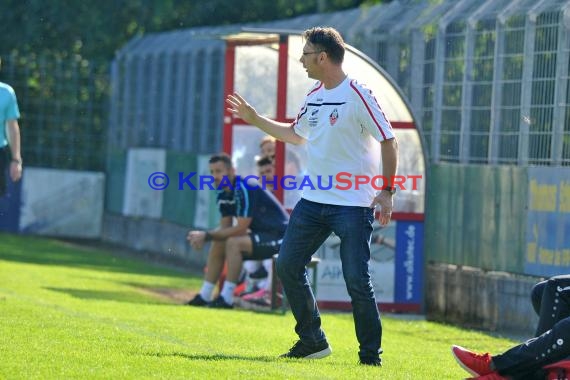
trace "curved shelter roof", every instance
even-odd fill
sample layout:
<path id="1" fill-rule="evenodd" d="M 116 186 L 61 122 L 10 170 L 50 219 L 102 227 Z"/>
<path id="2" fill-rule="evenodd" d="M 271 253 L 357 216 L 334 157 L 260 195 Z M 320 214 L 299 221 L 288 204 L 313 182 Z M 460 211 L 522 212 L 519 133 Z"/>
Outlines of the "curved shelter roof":
<path id="1" fill-rule="evenodd" d="M 209 141 L 221 139 L 219 131 L 211 131 L 211 125 L 220 125 L 223 111 L 222 89 L 223 79 L 223 61 L 226 47 L 224 38 L 242 32 L 246 29 L 286 30 L 294 34 L 315 25 L 330 25 L 339 30 L 347 42 L 361 35 L 380 19 L 398 12 L 403 7 L 398 0 L 387 6 L 362 7 L 340 12 L 307 15 L 290 19 L 250 24 L 193 28 L 145 35 L 135 38 L 117 52 L 113 72 L 114 92 L 111 113 L 112 144 L 123 146 L 165 146 L 184 151 L 195 150 L 192 145 L 198 139 L 198 154 L 215 150 Z M 411 111 L 390 76 L 371 60 L 358 60 L 354 61 L 355 69 L 348 69 L 349 73 L 371 86 L 382 90 L 376 92 L 391 121 L 412 122 Z M 291 73 L 296 79 L 293 83 L 299 91 L 288 91 L 300 95 L 288 100 L 288 116 L 293 117 L 305 92 L 312 84 L 302 69 L 297 66 L 301 45 L 297 44 L 298 51 L 291 49 L 290 60 Z M 272 46 L 266 45 L 257 48 L 259 55 L 271 55 Z M 265 93 L 272 93 L 272 81 L 265 81 L 267 87 Z M 199 97 L 185 102 L 180 100 L 196 93 Z M 268 103 L 268 97 L 264 95 L 258 97 L 261 104 Z M 170 103 L 169 115 L 164 115 L 164 105 Z M 172 105 L 171 94 L 175 91 L 177 101 Z M 258 69 L 264 65 L 261 59 L 254 64 Z M 259 73 L 270 72 L 275 68 L 265 68 Z M 372 71 L 380 73 L 372 76 L 365 74 Z M 164 132 L 174 127 L 175 132 Z"/>

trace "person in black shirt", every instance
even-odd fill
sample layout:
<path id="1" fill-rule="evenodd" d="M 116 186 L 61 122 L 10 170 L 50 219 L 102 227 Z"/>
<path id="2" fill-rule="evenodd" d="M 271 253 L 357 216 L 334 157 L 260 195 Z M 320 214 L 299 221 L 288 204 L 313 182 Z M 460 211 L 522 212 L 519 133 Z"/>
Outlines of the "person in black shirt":
<path id="1" fill-rule="evenodd" d="M 452 353 L 460 366 L 473 375 L 473 379 L 490 380 L 505 380 L 566 379 L 568 371 L 568 358 L 570 354 L 570 275 L 561 275 L 552 277 L 535 285 L 532 290 L 531 297 L 533 307 L 539 318 L 537 328 L 534 337 L 497 355 L 492 355 L 488 353 L 478 353 L 456 345 L 452 346 Z"/>
<path id="2" fill-rule="evenodd" d="M 241 271 L 243 260 L 261 260 L 270 258 L 279 251 L 283 236 L 288 223 L 288 214 L 278 200 L 268 191 L 263 189 L 257 181 L 244 181 L 235 175 L 235 170 L 232 165 L 231 159 L 225 152 L 212 156 L 209 161 L 210 172 L 219 191 L 217 198 L 217 202 L 221 215 L 220 225 L 217 229 L 209 231 L 190 231 L 186 237 L 193 249 L 201 249 L 206 242 L 212 241 L 207 263 L 207 271 L 201 291 L 187 304 L 193 306 L 207 306 L 221 308 L 233 308 L 233 293 Z M 224 285 L 218 297 L 212 301 L 212 294 L 216 283 L 223 269 L 224 261 L 227 262 L 227 273 Z M 234 216 L 237 221 L 234 226 L 233 221 Z"/>

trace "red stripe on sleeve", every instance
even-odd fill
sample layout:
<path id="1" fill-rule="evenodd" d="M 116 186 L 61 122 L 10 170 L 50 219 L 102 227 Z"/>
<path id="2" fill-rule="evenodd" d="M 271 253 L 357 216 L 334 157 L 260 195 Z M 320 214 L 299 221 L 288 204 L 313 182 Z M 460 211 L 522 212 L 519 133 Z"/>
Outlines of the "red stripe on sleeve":
<path id="1" fill-rule="evenodd" d="M 351 81 L 350 85 L 355 91 L 361 99 L 363 102 L 366 108 L 372 119 L 381 133 L 384 140 L 386 140 L 386 136 L 383 130 L 381 124 L 375 119 L 374 115 L 366 101 L 363 96 L 358 89 L 354 85 L 354 81 Z M 374 99 L 378 107 L 382 113 L 382 114 L 389 125 L 389 123 L 382 110 L 374 97 Z"/>
<path id="2" fill-rule="evenodd" d="M 312 89 L 307 95 L 307 97 L 309 96 L 320 89 L 322 87 L 323 83 L 321 82 L 320 81 L 319 85 Z"/>

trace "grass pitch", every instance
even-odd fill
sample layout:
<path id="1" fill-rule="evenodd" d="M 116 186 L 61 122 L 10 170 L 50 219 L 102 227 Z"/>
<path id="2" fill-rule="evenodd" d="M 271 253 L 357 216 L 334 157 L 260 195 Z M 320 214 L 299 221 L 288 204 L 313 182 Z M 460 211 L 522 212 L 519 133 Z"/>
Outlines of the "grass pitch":
<path id="1" fill-rule="evenodd" d="M 409 320 L 383 315 L 383 368 L 370 368 L 357 365 L 357 346 L 351 314 L 323 312 L 323 326 L 333 349 L 333 355 L 321 360 L 291 360 L 277 359 L 278 355 L 286 351 L 296 340 L 293 315 L 270 314 L 241 310 L 215 310 L 188 307 L 181 304 L 180 293 L 199 290 L 201 278 L 195 274 L 157 266 L 136 258 L 127 258 L 105 250 L 88 248 L 48 239 L 0 234 L 0 379 L 136 379 L 149 378 L 172 379 L 458 379 L 468 376 L 454 361 L 450 353 L 450 345 L 456 343 L 475 349 L 497 352 L 507 348 L 514 342 L 493 337 L 486 334 L 419 320 Z"/>

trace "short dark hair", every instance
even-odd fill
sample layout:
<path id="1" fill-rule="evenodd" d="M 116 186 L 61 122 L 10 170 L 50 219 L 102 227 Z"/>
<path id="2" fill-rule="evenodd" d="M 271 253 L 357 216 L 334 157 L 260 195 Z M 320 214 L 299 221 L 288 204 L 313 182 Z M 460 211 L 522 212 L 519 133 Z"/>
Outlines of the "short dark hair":
<path id="1" fill-rule="evenodd" d="M 337 64 L 341 64 L 343 62 L 345 50 L 345 44 L 343 38 L 337 30 L 331 27 L 314 27 L 304 31 L 303 36 L 307 41 L 319 48 L 326 53 L 331 61 Z"/>
<path id="2" fill-rule="evenodd" d="M 209 164 L 213 164 L 219 162 L 223 162 L 228 169 L 231 169 L 233 166 L 231 158 L 227 153 L 223 152 L 221 153 L 215 154 L 211 156 L 209 160 Z"/>
<path id="3" fill-rule="evenodd" d="M 273 160 L 272 157 L 266 156 L 261 156 L 257 161 L 257 166 L 260 167 L 270 164 L 273 164 Z"/>

